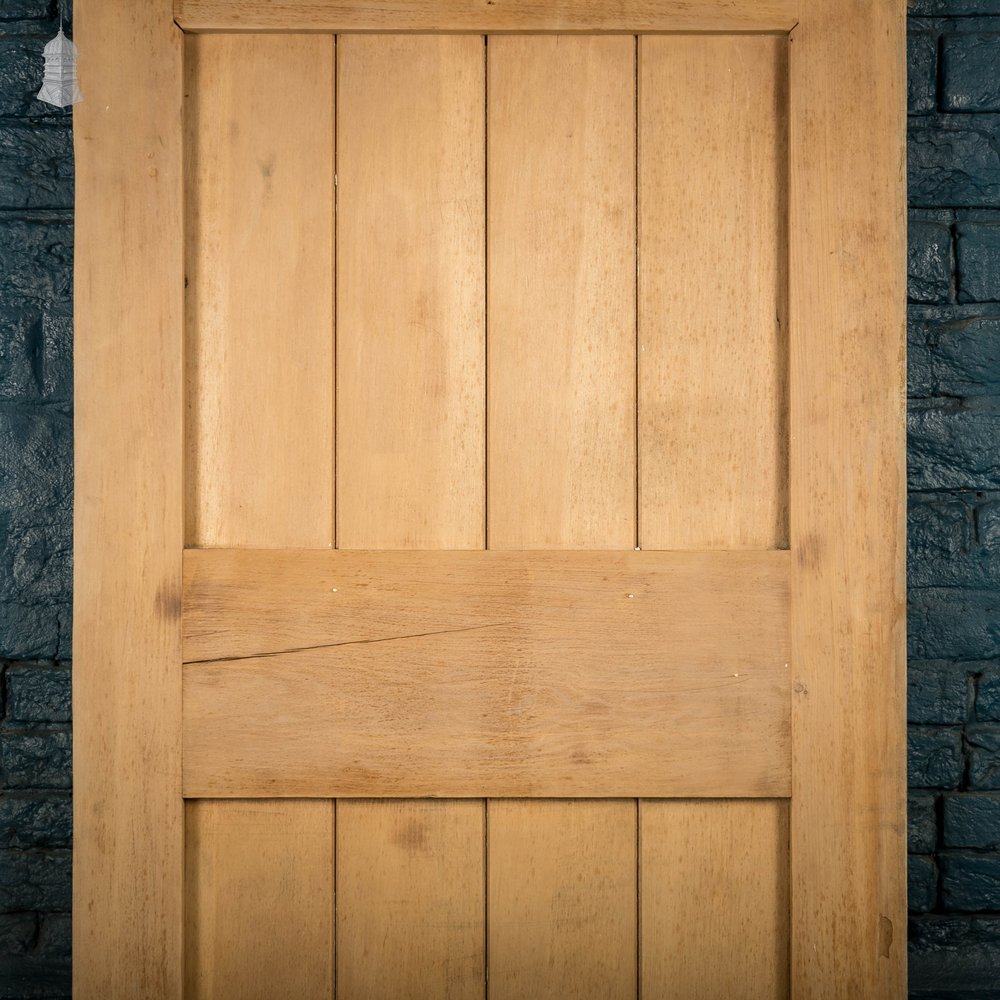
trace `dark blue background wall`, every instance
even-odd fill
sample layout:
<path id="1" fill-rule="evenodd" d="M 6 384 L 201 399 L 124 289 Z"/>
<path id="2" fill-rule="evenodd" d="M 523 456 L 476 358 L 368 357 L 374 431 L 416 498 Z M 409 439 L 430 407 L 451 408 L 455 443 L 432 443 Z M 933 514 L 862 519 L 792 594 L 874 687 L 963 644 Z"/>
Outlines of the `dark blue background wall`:
<path id="1" fill-rule="evenodd" d="M 1000 997 L 1000 0 L 913 0 L 909 20 L 909 194 L 910 206 L 909 299 L 909 711 L 911 995 L 923 997 Z"/>
<path id="2" fill-rule="evenodd" d="M 909 326 L 910 374 L 910 827 L 911 989 L 913 996 L 954 1000 L 1000 998 L 1000 0 L 913 0 L 909 28 L 910 187 Z M 70 816 L 69 676 L 71 515 L 72 185 L 71 114 L 35 102 L 42 46 L 57 30 L 56 0 L 0 0 L 0 693 L 0 1000 L 69 996 Z"/>
<path id="3" fill-rule="evenodd" d="M 72 115 L 36 101 L 42 47 L 59 27 L 55 0 L 0 0 L 0 693 L 0 998 L 62 998 L 70 994 L 70 702 L 69 691 L 72 467 Z"/>

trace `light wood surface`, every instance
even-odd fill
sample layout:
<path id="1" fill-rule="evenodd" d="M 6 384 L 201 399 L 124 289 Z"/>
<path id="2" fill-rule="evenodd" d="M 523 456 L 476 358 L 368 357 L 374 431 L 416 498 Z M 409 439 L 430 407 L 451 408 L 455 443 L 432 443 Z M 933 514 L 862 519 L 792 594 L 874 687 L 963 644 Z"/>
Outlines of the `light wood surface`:
<path id="1" fill-rule="evenodd" d="M 334 803 L 321 800 L 200 800 L 186 804 L 186 1000 L 328 1000 L 332 996 L 334 960 Z"/>
<path id="2" fill-rule="evenodd" d="M 406 1000 L 423 997 L 439 997 L 443 1000 L 473 1000 L 484 997 L 485 969 L 484 947 L 485 877 L 484 807 L 482 802 L 392 801 L 338 800 L 338 963 L 337 996 L 340 1000 Z"/>
<path id="3" fill-rule="evenodd" d="M 639 164 L 639 354 L 640 545 L 653 548 L 785 548 L 788 543 L 787 443 L 786 228 L 787 211 L 786 70 L 787 37 L 730 35 L 644 37 L 640 39 Z"/>
<path id="4" fill-rule="evenodd" d="M 499 32 L 508 31 L 614 32 L 661 31 L 764 31 L 787 32 L 796 22 L 802 0 L 673 0 L 669 5 L 651 0 L 631 0 L 610 4 L 595 0 L 564 0 L 556 5 L 542 0 L 512 0 L 500 4 L 479 0 L 281 0 L 175 0 L 174 15 L 185 31 L 415 31 L 422 32 L 445 31 Z"/>
<path id="5" fill-rule="evenodd" d="M 488 807 L 489 829 L 489 995 L 492 1000 L 538 1000 L 593 997 L 608 1000 L 634 1000 L 636 993 L 636 872 L 635 801 L 556 801 L 490 800 Z"/>
<path id="6" fill-rule="evenodd" d="M 333 183 L 334 41 L 327 36 L 214 36 L 188 37 L 185 51 L 187 301 L 186 384 L 187 414 L 187 544 L 192 545 L 324 546 L 333 543 Z"/>
<path id="7" fill-rule="evenodd" d="M 488 541 L 490 548 L 611 548 L 635 546 L 635 338 L 634 39 L 628 37 L 507 36 L 488 39 L 489 394 Z"/>
<path id="8" fill-rule="evenodd" d="M 75 39 L 81 49 L 80 78 L 86 99 L 73 110 L 76 163 L 75 266 L 75 444 L 73 700 L 74 719 L 73 994 L 81 1000 L 179 1000 L 182 990 L 183 812 L 180 788 L 180 617 L 182 510 L 183 283 L 181 109 L 183 91 L 181 35 L 172 21 L 169 2 L 85 1 L 76 6 Z"/>
<path id="9" fill-rule="evenodd" d="M 338 41 L 338 119 L 337 460 L 339 481 L 337 545 L 341 548 L 481 548 L 484 522 L 484 448 L 485 362 L 484 55 L 482 39 L 474 36 L 346 36 Z"/>
<path id="10" fill-rule="evenodd" d="M 789 901 L 788 806 L 786 801 L 652 801 L 640 802 L 641 942 L 641 995 L 659 1000 L 785 1000 L 788 996 L 788 939 Z"/>
<path id="11" fill-rule="evenodd" d="M 218 644 L 213 655 L 184 668 L 185 795 L 204 795 L 550 795 L 785 795 L 788 785 L 787 557 L 785 553 L 576 553 L 468 553 L 331 553 L 331 565 L 349 555 L 384 569 L 355 579 L 329 572 L 315 595 L 331 605 L 345 597 L 342 611 L 316 617 L 295 647 L 266 647 L 234 659 Z M 293 557 L 314 559 L 323 553 L 276 554 L 262 564 L 274 568 Z M 289 606 L 273 588 L 259 603 L 279 611 Z M 463 564 L 474 569 L 435 579 L 435 566 Z M 234 600 L 252 618 L 255 599 Z M 482 572 L 489 563 L 508 567 L 507 573 Z"/>
<path id="12" fill-rule="evenodd" d="M 792 995 L 812 1000 L 860 996 L 902 998 L 906 993 L 905 812 L 905 259 L 905 11 L 902 0 L 878 0 L 856 5 L 837 0 L 817 0 L 806 6 L 791 43 L 791 488 L 793 571 L 793 797 L 791 810 L 792 906 Z"/>
<path id="13" fill-rule="evenodd" d="M 246 658 L 309 648 L 392 642 L 491 627 L 521 634 L 524 649 L 555 660 L 560 670 L 581 656 L 597 661 L 602 654 L 586 650 L 644 651 L 688 662 L 690 670 L 740 669 L 784 655 L 790 559 L 787 552 L 525 551 L 424 551 L 224 550 L 188 550 L 184 557 L 184 660 L 188 662 Z M 489 659 L 488 648 L 476 655 Z"/>
<path id="14" fill-rule="evenodd" d="M 338 547 L 480 549 L 485 543 L 485 372 L 484 49 L 481 37 L 379 36 L 339 38 L 338 231 L 340 268 L 338 272 Z M 338 998 L 343 999 L 484 996 L 483 803 L 410 801 L 341 802 L 338 847 Z M 357 779 L 330 792 L 378 795 L 378 783 L 368 779 L 368 751 L 356 747 L 349 764 Z M 393 697 L 377 659 L 368 661 L 370 711 L 379 712 L 380 692 Z M 351 723 L 375 736 L 379 725 L 356 715 Z M 333 598 L 351 591 L 331 583 L 322 592 Z M 405 743 L 409 736 L 396 719 L 395 737 Z M 335 728 L 323 730 L 346 748 Z M 399 785 L 404 795 L 421 794 Z"/>
<path id="15" fill-rule="evenodd" d="M 488 42 L 489 382 L 488 542 L 491 549 L 600 549 L 589 582 L 610 585 L 616 558 L 613 549 L 635 548 L 635 45 L 633 37 L 490 37 Z M 488 802 L 489 880 L 489 990 L 491 998 L 575 996 L 578 1000 L 601 1000 L 635 993 L 635 802 Z M 678 676 L 663 659 L 670 642 L 644 646 L 651 672 L 645 682 L 631 672 L 645 657 L 635 646 L 614 647 L 593 664 L 609 685 L 604 692 L 579 673 L 575 655 L 557 667 L 558 651 L 575 647 L 582 618 L 549 644 L 536 663 L 548 675 L 532 694 L 534 680 L 516 646 L 506 657 L 508 694 L 485 717 L 499 710 L 513 749 L 531 769 L 542 761 L 557 781 L 537 783 L 517 758 L 503 768 L 507 789 L 491 788 L 489 794 L 636 795 L 636 779 L 673 769 L 667 762 L 682 745 L 660 746 L 648 759 L 624 759 L 661 726 L 644 713 L 657 698 L 648 687 Z M 634 612 L 641 591 L 618 581 L 616 601 L 625 617 Z M 574 778 L 624 764 L 619 780 L 601 786 Z M 542 623 L 560 602 L 554 599 L 521 622 Z M 571 585 L 563 595 L 570 609 L 585 603 Z M 616 721 L 617 706 L 645 689 Z M 683 729 L 685 710 L 676 704 L 671 715 Z M 689 765 L 674 758 L 679 776 Z M 604 627 L 626 621 L 614 614 Z"/>

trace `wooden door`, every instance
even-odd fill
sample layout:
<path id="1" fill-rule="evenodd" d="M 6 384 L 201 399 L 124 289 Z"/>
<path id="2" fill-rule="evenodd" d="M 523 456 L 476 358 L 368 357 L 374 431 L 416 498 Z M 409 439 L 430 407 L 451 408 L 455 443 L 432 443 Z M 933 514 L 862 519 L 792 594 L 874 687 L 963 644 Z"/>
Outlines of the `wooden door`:
<path id="1" fill-rule="evenodd" d="M 902 5 L 894 0 L 715 0 L 535 3 L 530 0 L 175 0 L 77 0 L 84 102 L 77 111 L 77 370 L 75 991 L 79 998 L 517 999 L 901 998 L 906 990 L 903 861 L 903 286 Z"/>

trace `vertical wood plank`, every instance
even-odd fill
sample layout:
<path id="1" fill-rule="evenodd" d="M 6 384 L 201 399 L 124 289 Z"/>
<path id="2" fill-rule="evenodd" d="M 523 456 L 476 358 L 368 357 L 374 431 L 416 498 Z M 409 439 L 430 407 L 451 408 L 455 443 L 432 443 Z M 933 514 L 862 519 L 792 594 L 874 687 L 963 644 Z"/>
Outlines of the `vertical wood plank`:
<path id="1" fill-rule="evenodd" d="M 75 41 L 87 55 L 81 62 L 81 82 L 87 99 L 73 111 L 76 161 L 75 274 L 75 450 L 73 702 L 74 720 L 73 996 L 86 1000 L 179 1000 L 182 990 L 183 808 L 181 793 L 181 646 L 183 283 L 181 108 L 183 88 L 181 39 L 168 0 L 86 0 L 76 5 Z"/>
<path id="2" fill-rule="evenodd" d="M 344 548 L 481 548 L 484 543 L 484 119 L 484 56 L 481 36 L 344 36 L 339 40 L 338 223 L 338 546 Z M 483 802 L 405 801 L 338 803 L 338 997 L 342 1000 L 428 996 L 474 1000 L 485 995 Z"/>
<path id="3" fill-rule="evenodd" d="M 788 541 L 788 380 L 786 324 L 787 39 L 773 36 L 647 36 L 639 42 L 639 537 L 642 548 L 782 548 Z M 641 801 L 640 806 L 641 985 L 643 996 L 690 998 L 785 998 L 788 994 L 788 842 L 786 805 L 772 801 Z"/>
<path id="4" fill-rule="evenodd" d="M 905 9 L 902 0 L 873 0 L 864 4 L 819 0 L 806 5 L 791 41 L 791 343 L 792 661 L 793 666 L 791 851 L 792 865 L 792 994 L 798 1000 L 862 996 L 900 998 L 906 995 L 905 819 L 905 119 Z"/>
<path id="5" fill-rule="evenodd" d="M 328 35 L 190 35 L 186 43 L 187 124 L 187 544 L 197 546 L 323 547 L 333 544 L 333 194 L 334 42 Z"/>
<path id="6" fill-rule="evenodd" d="M 333 987 L 334 804 L 328 800 L 275 799 L 271 800 L 201 800 L 186 803 L 186 1000 L 331 1000 Z"/>
<path id="7" fill-rule="evenodd" d="M 339 800 L 337 853 L 338 887 L 338 967 L 337 996 L 343 1000 L 406 1000 L 422 996 L 459 1000 L 484 996 L 484 874 L 483 803 L 477 800 L 443 802 L 432 800 Z"/>
<path id="8" fill-rule="evenodd" d="M 635 546 L 635 221 L 634 38 L 618 36 L 499 36 L 489 38 L 489 190 L 488 333 L 489 427 L 488 540 L 490 548 L 618 548 Z"/>
<path id="9" fill-rule="evenodd" d="M 338 544 L 340 548 L 481 548 L 483 521 L 485 276 L 483 39 L 477 36 L 345 36 L 339 41 L 340 113 L 338 160 L 338 415 L 337 450 L 339 477 Z"/>
<path id="10" fill-rule="evenodd" d="M 584 998 L 635 998 L 636 991 L 636 802 L 611 800 L 490 800 L 488 805 L 489 927 L 489 995 L 494 1000 Z"/>
<path id="11" fill-rule="evenodd" d="M 785 1000 L 788 996 L 788 804 L 775 800 L 643 800 L 640 817 L 641 922 L 642 930 L 641 965 L 642 996 L 666 1000 Z"/>
<path id="12" fill-rule="evenodd" d="M 786 37 L 764 35 L 692 36 L 641 37 L 639 64 L 639 344 L 640 544 L 645 548 L 784 548 L 788 539 L 786 269 L 787 170 Z"/>
<path id="13" fill-rule="evenodd" d="M 635 543 L 635 140 L 634 39 L 624 37 L 504 36 L 489 38 L 489 320 L 489 544 L 491 548 L 631 548 Z M 636 809 L 634 801 L 491 801 L 488 805 L 489 979 L 491 1000 L 525 997 L 633 998 L 636 990 Z"/>

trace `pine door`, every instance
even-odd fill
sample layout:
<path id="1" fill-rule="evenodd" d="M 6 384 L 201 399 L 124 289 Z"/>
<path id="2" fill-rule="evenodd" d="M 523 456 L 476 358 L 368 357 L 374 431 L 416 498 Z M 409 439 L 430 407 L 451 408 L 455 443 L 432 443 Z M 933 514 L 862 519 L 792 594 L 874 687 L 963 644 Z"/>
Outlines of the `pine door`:
<path id="1" fill-rule="evenodd" d="M 423 1000 L 902 998 L 904 991 L 902 619 L 902 5 L 803 0 L 535 4 L 529 0 L 176 0 L 77 0 L 84 97 L 78 113 L 75 985 L 78 998 Z"/>

